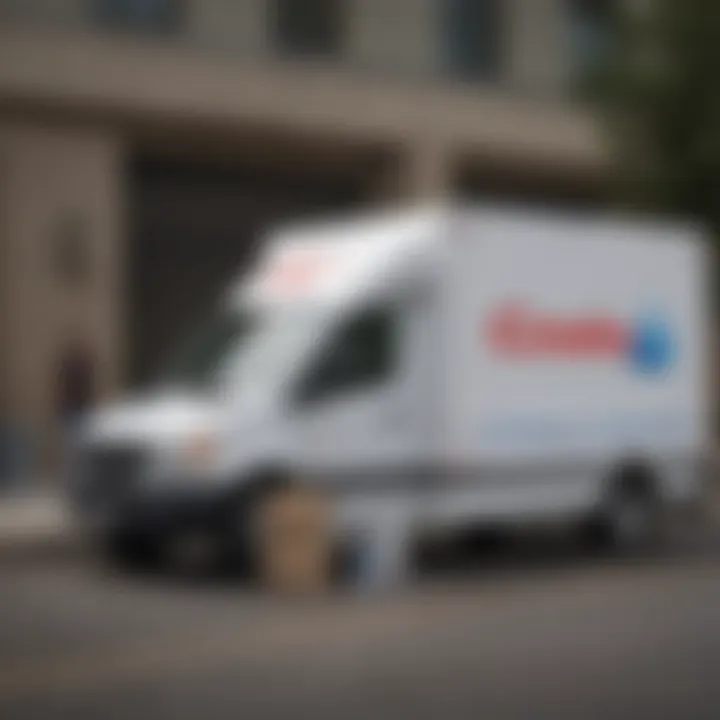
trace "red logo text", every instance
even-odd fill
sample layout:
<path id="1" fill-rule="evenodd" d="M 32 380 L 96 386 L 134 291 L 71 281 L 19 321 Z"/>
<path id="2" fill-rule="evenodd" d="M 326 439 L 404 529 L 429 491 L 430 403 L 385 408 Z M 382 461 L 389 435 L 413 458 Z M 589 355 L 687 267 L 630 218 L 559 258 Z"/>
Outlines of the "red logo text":
<path id="1" fill-rule="evenodd" d="M 509 303 L 492 312 L 483 324 L 482 333 L 492 352 L 498 355 L 519 359 L 534 357 L 558 358 L 563 357 L 595 359 L 616 356 L 624 352 L 628 346 L 630 333 L 626 323 L 619 319 L 600 314 L 572 315 L 562 316 L 552 313 L 533 310 L 520 303 Z"/>

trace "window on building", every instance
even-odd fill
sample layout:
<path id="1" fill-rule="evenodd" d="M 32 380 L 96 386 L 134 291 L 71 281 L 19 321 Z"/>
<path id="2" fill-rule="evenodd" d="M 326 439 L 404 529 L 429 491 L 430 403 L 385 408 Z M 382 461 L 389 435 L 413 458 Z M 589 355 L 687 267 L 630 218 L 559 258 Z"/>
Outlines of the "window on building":
<path id="1" fill-rule="evenodd" d="M 180 23 L 184 3 L 180 0 L 89 0 L 89 9 L 92 20 L 97 24 L 107 29 L 116 30 L 149 33 L 164 33 L 171 32 L 177 29 Z"/>
<path id="2" fill-rule="evenodd" d="M 338 329 L 329 345 L 301 384 L 297 397 L 301 404 L 318 402 L 381 384 L 392 376 L 397 365 L 398 317 L 393 308 L 377 308 L 361 312 Z"/>
<path id="3" fill-rule="evenodd" d="M 273 44 L 281 54 L 295 56 L 318 57 L 335 57 L 341 53 L 346 4 L 345 0 L 273 0 L 274 11 Z"/>
<path id="4" fill-rule="evenodd" d="M 439 0 L 443 16 L 445 60 L 447 70 L 451 75 L 464 79 L 494 80 L 498 78 L 502 69 L 502 57 L 504 46 L 504 19 L 503 12 L 504 0 Z"/>
<path id="5" fill-rule="evenodd" d="M 617 5 L 615 0 L 569 0 L 569 9 L 570 35 L 573 69 L 576 83 L 583 84 L 591 79 L 593 74 L 602 67 L 612 50 L 612 46 L 615 35 Z"/>

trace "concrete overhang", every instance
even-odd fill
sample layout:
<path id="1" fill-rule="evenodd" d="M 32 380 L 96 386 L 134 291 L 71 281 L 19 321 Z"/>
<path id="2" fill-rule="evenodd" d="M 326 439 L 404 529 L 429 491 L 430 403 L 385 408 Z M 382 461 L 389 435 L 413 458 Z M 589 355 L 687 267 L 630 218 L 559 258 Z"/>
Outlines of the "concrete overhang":
<path id="1" fill-rule="evenodd" d="M 488 159 L 598 173 L 606 166 L 601 134 L 587 111 L 565 102 L 519 97 L 488 88 L 366 74 L 343 67 L 329 68 L 215 54 L 177 43 L 161 45 L 156 42 L 81 34 L 42 33 L 6 28 L 0 31 L 0 102 L 5 107 L 32 108 L 133 122 L 140 128 L 172 123 L 228 129 L 252 127 L 379 147 L 425 141 L 447 147 L 450 152 Z"/>

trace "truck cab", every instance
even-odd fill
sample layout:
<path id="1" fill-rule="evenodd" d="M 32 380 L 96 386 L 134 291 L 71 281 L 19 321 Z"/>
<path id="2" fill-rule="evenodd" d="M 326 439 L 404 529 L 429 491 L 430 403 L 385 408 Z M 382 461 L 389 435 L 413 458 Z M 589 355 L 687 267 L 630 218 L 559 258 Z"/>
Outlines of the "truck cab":
<path id="1" fill-rule="evenodd" d="M 433 230 L 433 214 L 427 212 L 402 223 L 381 217 L 370 223 L 321 226 L 280 233 L 248 276 L 244 276 L 222 297 L 215 314 L 177 355 L 152 390 L 121 403 L 97 410 L 85 423 L 77 447 L 75 471 L 82 515 L 89 527 L 116 550 L 151 545 L 188 532 L 216 534 L 223 545 L 243 545 L 250 504 L 281 483 L 303 482 L 344 497 L 365 496 L 369 487 L 382 491 L 390 476 L 407 479 L 409 468 L 422 465 L 433 440 L 431 401 L 433 342 L 432 294 L 437 288 L 440 248 Z M 336 502 L 336 521 L 346 527 L 363 511 L 363 502 Z"/>

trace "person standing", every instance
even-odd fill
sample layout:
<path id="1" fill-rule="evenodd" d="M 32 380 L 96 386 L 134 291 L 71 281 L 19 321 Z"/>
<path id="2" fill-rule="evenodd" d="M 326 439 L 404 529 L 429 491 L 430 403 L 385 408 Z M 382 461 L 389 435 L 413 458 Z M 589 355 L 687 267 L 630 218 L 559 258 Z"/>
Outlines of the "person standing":
<path id="1" fill-rule="evenodd" d="M 95 401 L 95 369 L 92 354 L 83 343 L 76 343 L 71 346 L 62 359 L 59 370 L 59 396 L 58 400 L 59 412 L 64 434 L 67 442 L 74 435 L 87 411 L 92 407 Z"/>

